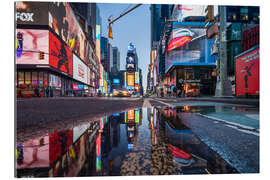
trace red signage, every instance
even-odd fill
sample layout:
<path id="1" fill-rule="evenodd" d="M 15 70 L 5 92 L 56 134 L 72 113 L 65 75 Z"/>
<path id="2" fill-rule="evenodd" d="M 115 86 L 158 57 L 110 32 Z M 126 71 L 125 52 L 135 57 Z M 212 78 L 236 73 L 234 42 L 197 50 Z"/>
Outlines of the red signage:
<path id="1" fill-rule="evenodd" d="M 259 95 L 259 48 L 256 49 L 248 52 L 236 58 L 235 62 L 236 74 L 236 95 L 238 96 L 242 96 L 247 94 L 250 95 Z"/>
<path id="2" fill-rule="evenodd" d="M 191 37 L 189 36 L 181 36 L 183 37 L 178 37 L 171 40 L 168 46 L 168 51 L 170 51 L 178 47 L 179 47 L 183 46 L 191 40 Z"/>
<path id="3" fill-rule="evenodd" d="M 49 64 L 54 67 L 61 71 L 73 76 L 72 53 L 69 49 L 64 43 L 60 42 L 60 40 L 50 32 L 49 35 L 49 54 L 50 52 L 49 60 Z"/>

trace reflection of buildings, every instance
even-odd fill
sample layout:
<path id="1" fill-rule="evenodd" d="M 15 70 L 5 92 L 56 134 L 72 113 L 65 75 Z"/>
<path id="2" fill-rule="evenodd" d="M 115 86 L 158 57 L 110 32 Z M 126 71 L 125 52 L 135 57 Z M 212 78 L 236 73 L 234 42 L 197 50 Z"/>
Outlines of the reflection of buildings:
<path id="1" fill-rule="evenodd" d="M 16 75 L 17 96 L 28 97 L 34 96 L 34 88 L 38 86 L 41 96 L 70 96 L 94 95 L 95 91 L 98 87 L 98 59 L 96 55 L 95 38 L 95 21 L 91 21 L 96 18 L 95 13 L 95 3 L 88 4 L 88 6 L 80 6 L 76 3 L 72 3 L 76 9 L 84 7 L 91 13 L 84 13 L 85 11 L 76 10 L 76 16 L 69 3 L 53 3 L 43 2 L 39 3 L 29 2 L 18 2 L 16 5 L 16 15 L 35 12 L 32 20 L 26 21 L 22 18 L 16 18 L 16 42 L 17 46 L 16 65 L 17 70 Z"/>

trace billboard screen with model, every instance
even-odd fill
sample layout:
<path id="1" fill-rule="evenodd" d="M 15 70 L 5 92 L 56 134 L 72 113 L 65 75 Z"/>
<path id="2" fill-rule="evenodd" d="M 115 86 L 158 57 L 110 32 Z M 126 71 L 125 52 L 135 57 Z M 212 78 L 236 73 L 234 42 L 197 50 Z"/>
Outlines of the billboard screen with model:
<path id="1" fill-rule="evenodd" d="M 86 37 L 77 20 L 68 2 L 55 2 L 49 4 L 49 26 L 53 29 L 55 33 L 59 35 L 64 42 L 71 48 L 73 52 L 79 56 L 83 61 L 87 62 L 88 60 L 88 50 L 89 50 L 87 41 Z"/>
<path id="2" fill-rule="evenodd" d="M 70 75 L 73 75 L 72 58 L 72 53 L 67 46 L 63 43 L 55 36 L 50 32 L 49 35 L 49 47 L 50 45 L 49 54 L 50 52 L 49 64 L 55 68 Z"/>

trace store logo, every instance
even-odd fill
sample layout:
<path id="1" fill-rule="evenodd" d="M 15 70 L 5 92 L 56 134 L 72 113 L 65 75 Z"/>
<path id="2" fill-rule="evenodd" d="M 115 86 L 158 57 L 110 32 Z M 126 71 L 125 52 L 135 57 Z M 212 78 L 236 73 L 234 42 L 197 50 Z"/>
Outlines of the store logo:
<path id="1" fill-rule="evenodd" d="M 21 12 L 17 12 L 16 15 L 16 22 L 18 19 L 22 21 L 27 21 L 28 22 L 29 21 L 34 22 L 33 17 L 34 13 L 27 13 Z"/>

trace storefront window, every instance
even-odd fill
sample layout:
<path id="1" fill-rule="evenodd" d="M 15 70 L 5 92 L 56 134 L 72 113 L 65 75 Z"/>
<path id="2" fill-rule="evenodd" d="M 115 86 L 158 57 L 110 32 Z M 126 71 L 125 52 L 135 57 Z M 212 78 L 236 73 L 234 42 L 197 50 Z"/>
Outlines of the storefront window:
<path id="1" fill-rule="evenodd" d="M 185 73 L 186 77 L 185 79 L 188 80 L 193 80 L 194 78 L 194 72 L 191 68 L 190 70 L 186 70 L 186 75 Z"/>
<path id="2" fill-rule="evenodd" d="M 37 72 L 32 72 L 32 84 L 37 85 L 38 83 L 38 76 Z"/>
<path id="3" fill-rule="evenodd" d="M 48 84 L 48 76 L 47 72 L 45 72 L 43 73 L 44 81 L 44 85 L 47 86 Z"/>
<path id="4" fill-rule="evenodd" d="M 38 80 L 40 85 L 43 85 L 43 72 L 39 72 L 38 76 Z"/>
<path id="5" fill-rule="evenodd" d="M 25 72 L 25 84 L 31 84 L 31 72 Z"/>

